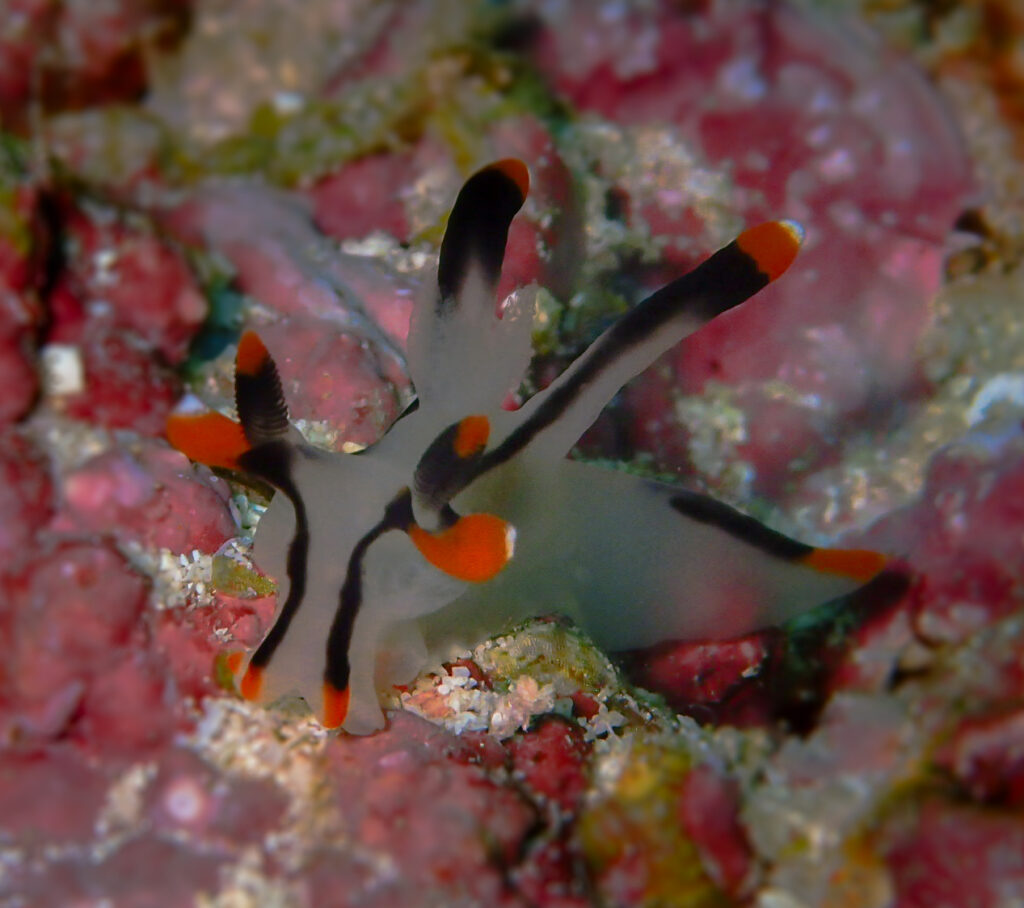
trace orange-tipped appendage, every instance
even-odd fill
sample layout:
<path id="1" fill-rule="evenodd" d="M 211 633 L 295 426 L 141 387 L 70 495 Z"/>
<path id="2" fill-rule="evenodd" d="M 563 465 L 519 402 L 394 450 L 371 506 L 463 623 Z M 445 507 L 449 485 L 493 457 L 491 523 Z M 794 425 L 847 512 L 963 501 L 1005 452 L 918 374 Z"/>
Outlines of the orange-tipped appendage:
<path id="1" fill-rule="evenodd" d="M 885 568 L 889 560 L 886 555 L 870 550 L 816 548 L 808 555 L 801 559 L 802 563 L 819 571 L 849 578 L 861 582 L 866 582 L 872 579 Z"/>
<path id="2" fill-rule="evenodd" d="M 220 413 L 210 411 L 202 413 L 172 412 L 167 419 L 165 427 L 166 436 L 171 445 L 193 460 L 209 466 L 238 469 L 237 458 L 250 449 L 241 425 Z"/>
<path id="3" fill-rule="evenodd" d="M 269 359 L 269 352 L 256 332 L 249 330 L 244 332 L 239 342 L 236 357 L 236 372 L 249 376 L 257 375 Z"/>
<path id="4" fill-rule="evenodd" d="M 480 415 L 470 415 L 459 422 L 453 445 L 453 449 L 457 456 L 464 459 L 476 455 L 486 446 L 489 437 L 490 425 L 487 417 Z"/>
<path id="5" fill-rule="evenodd" d="M 321 722 L 326 728 L 337 728 L 342 725 L 347 715 L 349 704 L 350 692 L 348 686 L 341 691 L 328 682 L 324 682 L 322 691 L 323 701 L 323 714 Z"/>
<path id="6" fill-rule="evenodd" d="M 453 526 L 436 533 L 429 533 L 413 523 L 408 530 L 409 536 L 423 556 L 436 567 L 454 578 L 470 582 L 487 582 L 502 570 L 514 553 L 515 529 L 505 521 L 492 514 L 473 514 L 460 518 Z"/>
<path id="7" fill-rule="evenodd" d="M 258 699 L 261 692 L 263 680 L 263 672 L 261 668 L 250 664 L 242 678 L 239 688 L 240 693 L 245 699 L 250 701 Z"/>
<path id="8" fill-rule="evenodd" d="M 499 171 L 515 183 L 523 199 L 527 197 L 530 185 L 530 178 L 528 169 L 524 162 L 515 158 L 507 158 L 493 163 L 486 168 Z"/>
<path id="9" fill-rule="evenodd" d="M 804 237 L 804 230 L 796 221 L 780 220 L 760 224 L 746 230 L 737 238 L 736 243 L 742 251 L 754 259 L 758 269 L 772 281 L 776 279 L 790 267 L 798 252 Z"/>

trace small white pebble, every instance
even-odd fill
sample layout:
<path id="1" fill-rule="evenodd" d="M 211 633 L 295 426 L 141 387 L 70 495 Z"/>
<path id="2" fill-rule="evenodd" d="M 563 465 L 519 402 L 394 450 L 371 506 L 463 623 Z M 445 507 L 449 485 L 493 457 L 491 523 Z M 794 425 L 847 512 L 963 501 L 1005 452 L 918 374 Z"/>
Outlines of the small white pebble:
<path id="1" fill-rule="evenodd" d="M 40 354 L 42 369 L 42 381 L 44 392 L 50 396 L 57 396 L 80 393 L 85 389 L 85 378 L 84 365 L 80 349 L 74 345 L 53 343 L 43 347 Z"/>

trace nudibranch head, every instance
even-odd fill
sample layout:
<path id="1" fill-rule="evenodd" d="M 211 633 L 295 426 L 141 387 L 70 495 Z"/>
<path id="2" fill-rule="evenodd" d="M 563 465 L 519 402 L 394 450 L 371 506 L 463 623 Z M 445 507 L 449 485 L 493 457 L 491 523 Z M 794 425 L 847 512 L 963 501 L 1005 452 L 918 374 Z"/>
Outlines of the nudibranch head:
<path id="1" fill-rule="evenodd" d="M 607 650 L 626 649 L 674 638 L 730 636 L 784 620 L 812 605 L 849 592 L 882 570 L 886 558 L 873 552 L 817 549 L 790 539 L 711 498 L 625 473 L 567 460 L 565 455 L 619 388 L 675 343 L 780 277 L 795 259 L 804 235 L 796 223 L 784 220 L 755 225 L 694 269 L 649 296 L 614 323 L 554 382 L 513 413 L 500 407 L 508 391 L 517 386 L 530 358 L 531 313 L 520 301 L 496 316 L 495 297 L 509 226 L 529 190 L 529 172 L 521 161 L 501 160 L 474 173 L 459 192 L 440 248 L 436 290 L 419 301 L 411 323 L 408 360 L 419 403 L 376 444 L 357 455 L 315 450 L 292 428 L 274 360 L 256 333 L 247 331 L 239 342 L 235 373 L 237 423 L 217 413 L 175 412 L 168 421 L 168 439 L 195 460 L 251 474 L 278 490 L 257 528 L 255 562 L 279 583 L 274 623 L 252 654 L 234 653 L 226 662 L 245 698 L 267 702 L 291 693 L 305 697 L 325 725 L 363 734 L 383 725 L 377 690 L 408 680 L 434 655 L 536 612 L 566 611 Z"/>

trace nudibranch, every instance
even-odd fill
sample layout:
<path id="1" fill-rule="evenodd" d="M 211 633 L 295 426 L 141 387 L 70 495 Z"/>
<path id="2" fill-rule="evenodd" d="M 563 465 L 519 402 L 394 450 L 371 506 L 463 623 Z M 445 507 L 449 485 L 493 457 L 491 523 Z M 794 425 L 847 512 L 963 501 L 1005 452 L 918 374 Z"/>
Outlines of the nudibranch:
<path id="1" fill-rule="evenodd" d="M 785 220 L 753 226 L 696 268 L 647 297 L 608 328 L 553 383 L 512 413 L 500 407 L 508 392 L 518 386 L 531 356 L 532 308 L 514 299 L 499 313 L 495 298 L 510 223 L 524 202 L 530 178 L 523 162 L 503 159 L 471 175 L 456 198 L 440 249 L 436 286 L 413 309 L 407 361 L 418 399 L 376 444 L 354 455 L 312 448 L 290 423 L 275 363 L 255 332 L 245 332 L 238 346 L 235 371 L 237 422 L 219 413 L 179 410 L 168 419 L 168 440 L 196 461 L 249 473 L 278 490 L 258 525 L 253 552 L 256 565 L 279 583 L 275 620 L 256 651 L 228 659 L 242 696 L 264 703 L 293 693 L 305 698 L 325 726 L 366 734 L 385 724 L 377 692 L 410 680 L 428 662 L 533 614 L 567 613 L 606 651 L 633 649 L 669 639 L 725 638 L 784 621 L 816 604 L 848 594 L 883 570 L 886 558 L 871 551 L 816 548 L 791 539 L 709 497 L 629 473 L 566 459 L 572 446 L 622 385 L 707 321 L 747 300 L 788 268 L 803 238 L 800 226 Z"/>

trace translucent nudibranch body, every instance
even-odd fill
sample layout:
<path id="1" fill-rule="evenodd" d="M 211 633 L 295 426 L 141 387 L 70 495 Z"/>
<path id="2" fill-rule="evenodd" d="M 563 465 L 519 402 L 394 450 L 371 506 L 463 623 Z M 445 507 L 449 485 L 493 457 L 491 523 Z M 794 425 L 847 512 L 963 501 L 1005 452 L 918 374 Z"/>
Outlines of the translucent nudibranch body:
<path id="1" fill-rule="evenodd" d="M 861 550 L 818 549 L 785 537 L 714 499 L 645 478 L 565 459 L 570 449 L 620 387 L 674 344 L 719 314 L 743 302 L 784 272 L 797 254 L 803 232 L 795 223 L 777 220 L 750 228 L 691 272 L 653 293 L 606 330 L 554 383 L 513 413 L 500 409 L 507 392 L 518 386 L 530 359 L 532 311 L 514 302 L 497 317 L 495 296 L 509 225 L 524 201 L 529 181 L 525 164 L 505 159 L 470 176 L 456 200 L 440 250 L 437 289 L 418 302 L 410 330 L 408 360 L 418 402 L 378 443 L 354 456 L 311 448 L 290 424 L 276 367 L 256 333 L 242 335 L 236 361 L 237 423 L 216 413 L 174 413 L 168 423 L 168 439 L 195 460 L 250 473 L 279 490 L 257 527 L 255 563 L 279 583 L 275 621 L 257 650 L 229 661 L 244 697 L 267 702 L 292 693 L 304 697 L 325 725 L 365 734 L 385 724 L 377 692 L 411 679 L 430 658 L 444 655 L 532 614 L 565 612 L 609 652 L 673 639 L 729 637 L 783 621 L 817 604 L 851 592 L 884 568 L 884 556 Z"/>

